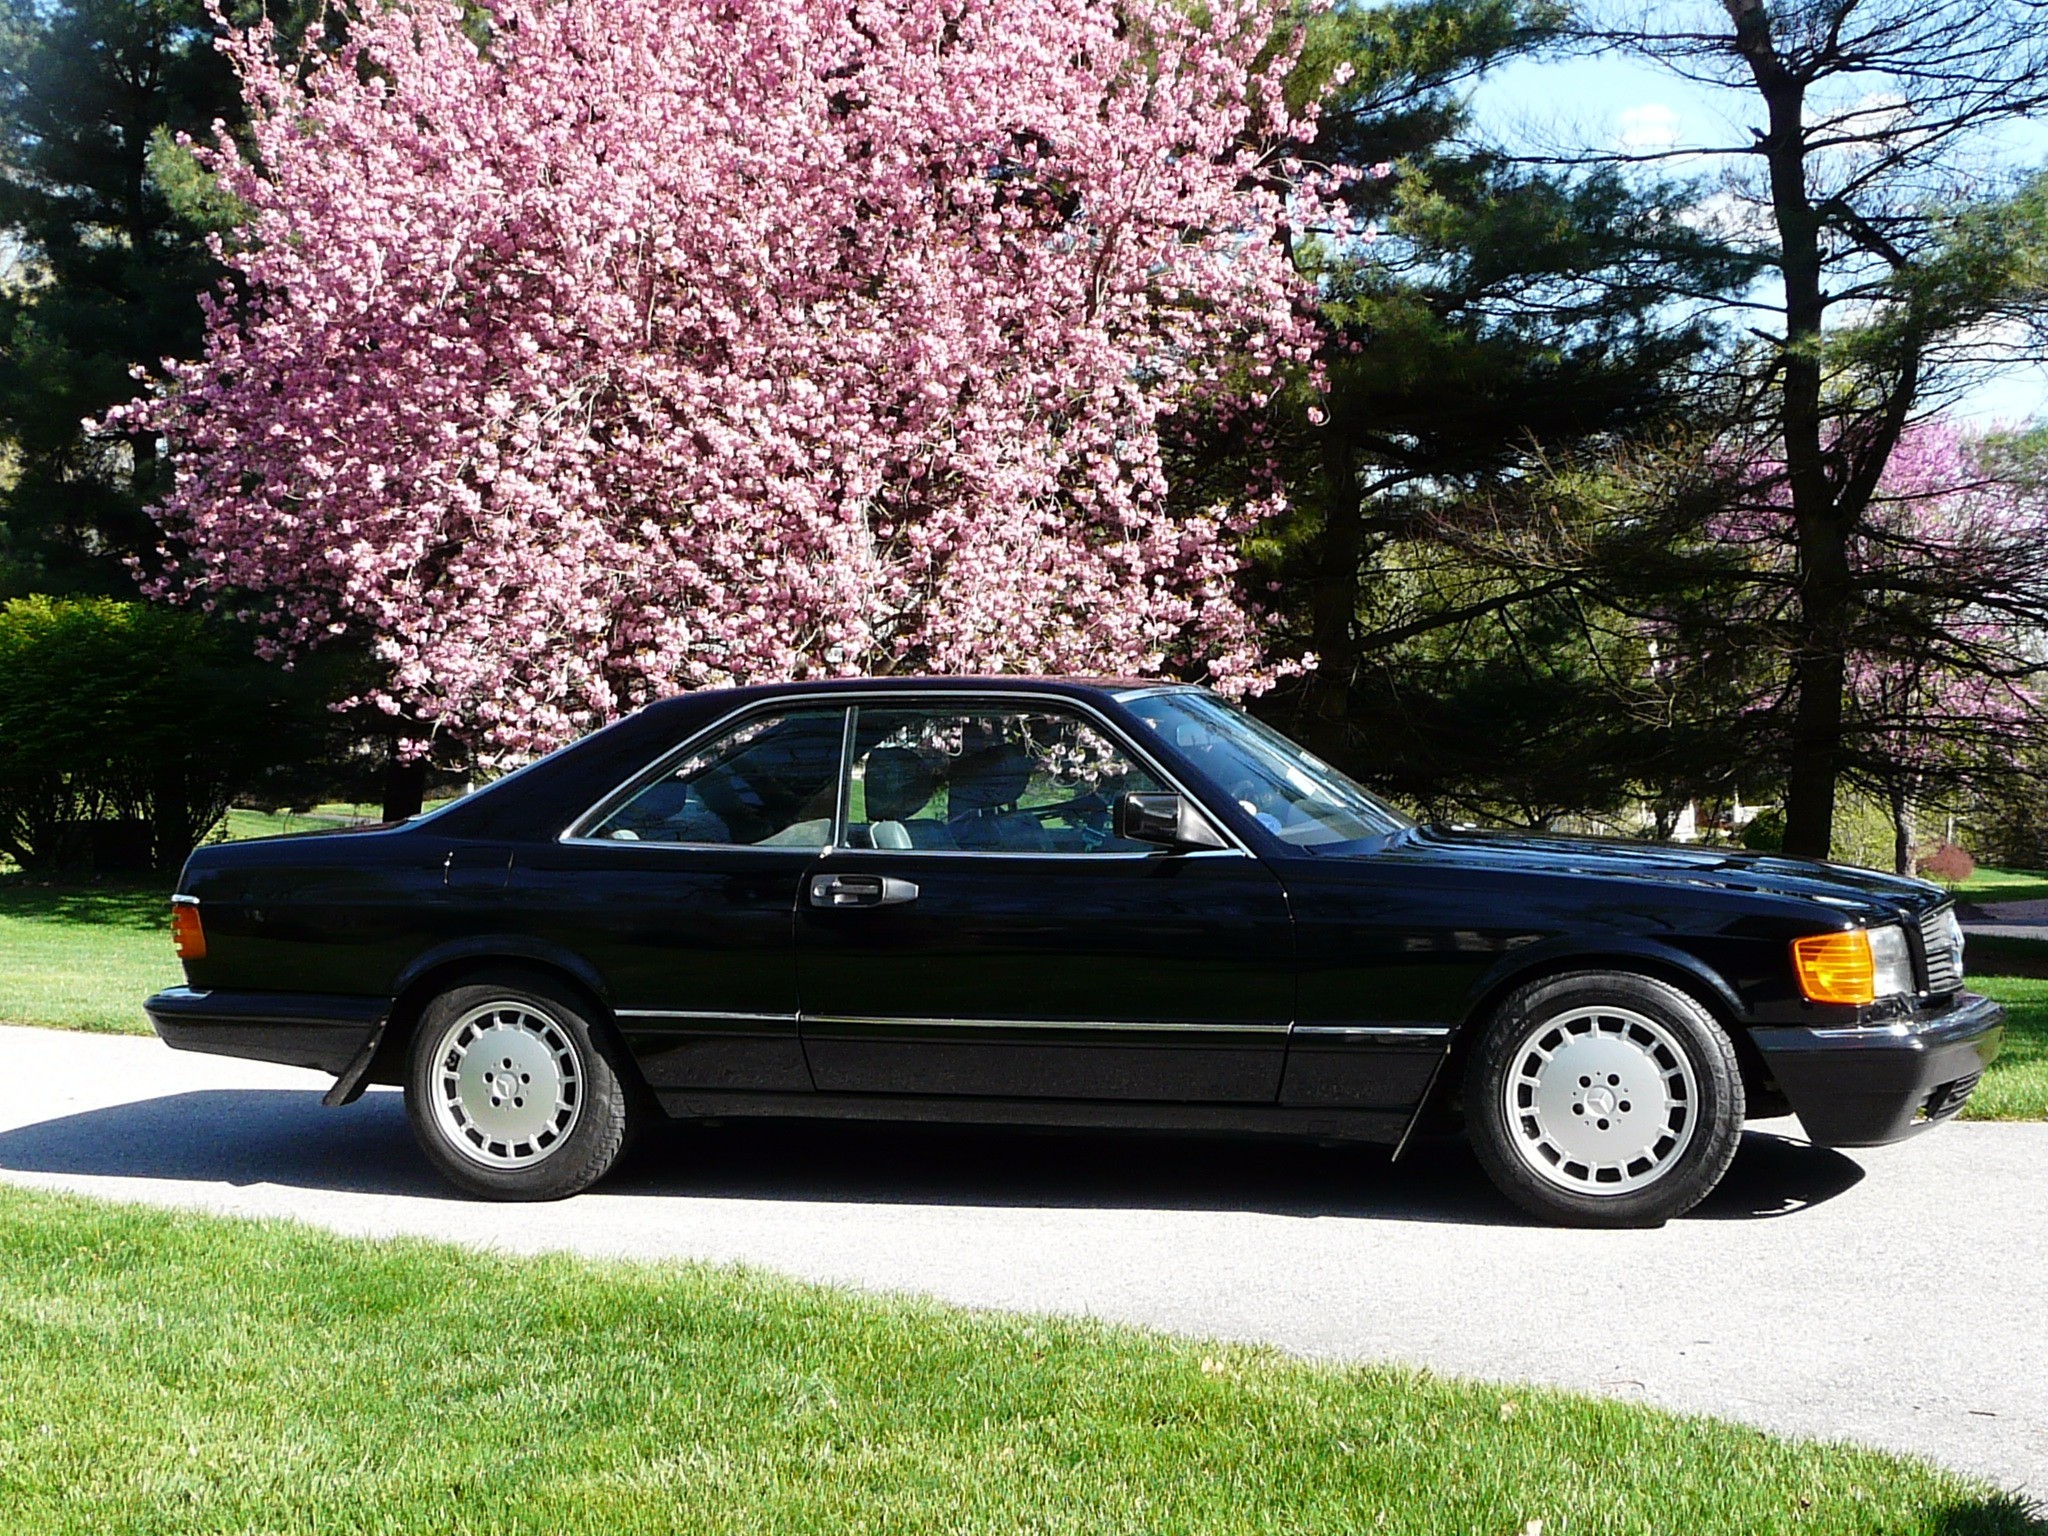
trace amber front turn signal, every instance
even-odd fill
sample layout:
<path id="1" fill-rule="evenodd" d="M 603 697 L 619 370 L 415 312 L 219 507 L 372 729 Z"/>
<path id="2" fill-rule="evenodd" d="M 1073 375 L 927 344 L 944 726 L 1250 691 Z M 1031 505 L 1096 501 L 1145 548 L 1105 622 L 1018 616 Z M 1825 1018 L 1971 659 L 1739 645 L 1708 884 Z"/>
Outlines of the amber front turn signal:
<path id="1" fill-rule="evenodd" d="M 1850 1004 L 1869 1004 L 1876 998 L 1876 965 L 1869 935 L 1864 929 L 1800 937 L 1791 946 L 1795 973 L 1804 997 L 1815 1002 Z"/>
<path id="2" fill-rule="evenodd" d="M 206 942 L 197 899 L 188 897 L 173 897 L 171 932 L 176 953 L 181 962 L 204 959 L 206 954 Z"/>

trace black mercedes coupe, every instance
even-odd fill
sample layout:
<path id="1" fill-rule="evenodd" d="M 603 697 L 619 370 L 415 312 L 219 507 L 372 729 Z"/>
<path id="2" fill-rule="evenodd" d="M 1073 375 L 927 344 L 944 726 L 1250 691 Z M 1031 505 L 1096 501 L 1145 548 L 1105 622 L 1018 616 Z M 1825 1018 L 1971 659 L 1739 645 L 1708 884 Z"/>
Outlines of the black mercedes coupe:
<path id="1" fill-rule="evenodd" d="M 1689 1209 L 1722 1178 L 1748 1116 L 1796 1112 L 1817 1144 L 1888 1143 L 1955 1115 L 2000 1047 L 2002 1010 L 1962 987 L 1962 936 L 1951 903 L 1933 886 L 1856 869 L 1720 850 L 1421 827 L 1243 711 L 1198 688 L 1139 681 L 912 678 L 710 690 L 660 702 L 447 806 L 399 825 L 208 846 L 192 854 L 172 903 L 187 983 L 148 1000 L 154 1027 L 171 1046 L 309 1066 L 338 1075 L 326 1102 L 345 1105 L 372 1083 L 399 1083 L 425 1153 L 460 1188 L 489 1198 L 561 1198 L 599 1179 L 650 1117 L 821 1116 L 1272 1133 L 1403 1145 L 1425 1118 L 1459 1116 L 1491 1177 L 1526 1210 L 1582 1225 L 1649 1225 Z"/>

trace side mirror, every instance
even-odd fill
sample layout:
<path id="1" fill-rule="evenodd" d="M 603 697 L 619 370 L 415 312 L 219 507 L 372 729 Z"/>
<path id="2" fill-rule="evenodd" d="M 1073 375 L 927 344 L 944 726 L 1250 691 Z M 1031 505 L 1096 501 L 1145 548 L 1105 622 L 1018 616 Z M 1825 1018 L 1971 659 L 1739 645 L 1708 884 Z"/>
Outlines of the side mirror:
<path id="1" fill-rule="evenodd" d="M 1151 843 L 1174 849 L 1223 848 L 1227 843 L 1193 804 L 1181 794 L 1166 792 L 1147 793 L 1131 792 L 1117 797 L 1114 821 L 1116 835 L 1127 840 Z"/>

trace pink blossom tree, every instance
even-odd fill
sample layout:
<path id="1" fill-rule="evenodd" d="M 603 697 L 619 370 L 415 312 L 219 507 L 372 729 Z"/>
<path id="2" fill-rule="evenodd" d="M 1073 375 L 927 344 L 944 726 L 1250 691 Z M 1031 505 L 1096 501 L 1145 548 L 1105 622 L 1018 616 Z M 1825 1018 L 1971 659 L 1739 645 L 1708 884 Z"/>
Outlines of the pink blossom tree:
<path id="1" fill-rule="evenodd" d="M 1989 464 L 1982 449 L 1947 422 L 1931 421 L 1905 430 L 1882 475 L 1858 554 L 1879 605 L 1872 641 L 1850 657 L 1847 674 L 1848 714 L 1858 734 L 1849 773 L 1882 794 L 1892 815 L 1895 871 L 1913 873 L 1917 805 L 1962 781 L 2014 771 L 2043 724 L 2036 679 L 2047 656 L 2029 596 L 2041 594 L 2040 566 L 2048 557 L 2048 499 Z"/>
<path id="2" fill-rule="evenodd" d="M 366 7 L 336 52 L 283 60 L 266 28 L 230 40 L 251 118 L 244 151 L 224 138 L 203 153 L 248 215 L 222 250 L 234 280 L 211 308 L 204 356 L 174 363 L 114 423 L 167 439 L 178 479 L 157 514 L 170 562 L 158 593 L 253 611 L 284 655 L 343 636 L 367 640 L 385 679 L 368 697 L 423 746 L 438 734 L 496 753 L 541 750 L 661 693 L 732 681 L 903 670 L 1178 670 L 1242 692 L 1270 681 L 1257 609 L 1241 591 L 1233 535 L 1274 505 L 1265 490 L 1188 516 L 1168 512 L 1160 428 L 1180 410 L 1254 400 L 1313 354 L 1310 312 L 1281 235 L 1329 215 L 1329 183 L 1292 157 L 1314 123 L 1288 111 L 1282 0 L 1217 0 L 1201 10 L 1152 0 L 489 0 L 482 19 L 453 5 Z"/>
<path id="3" fill-rule="evenodd" d="M 2048 493 L 2003 466 L 1950 422 L 1932 418 L 1903 429 L 1846 548 L 1849 587 L 1857 597 L 1844 637 L 1843 774 L 1887 802 L 1893 820 L 1895 869 L 1911 873 L 1917 805 L 2017 771 L 2025 749 L 2048 733 L 2038 682 L 2048 663 Z M 1788 612 L 1798 590 L 1796 538 L 1784 463 L 1770 453 L 1729 455 L 1736 495 L 1706 526 L 1713 543 L 1738 556 L 1741 584 L 1709 587 L 1719 611 L 1708 628 L 1735 628 L 1757 657 L 1782 658 L 1792 651 Z M 1759 728 L 1786 708 L 1782 677 L 1749 708 Z"/>

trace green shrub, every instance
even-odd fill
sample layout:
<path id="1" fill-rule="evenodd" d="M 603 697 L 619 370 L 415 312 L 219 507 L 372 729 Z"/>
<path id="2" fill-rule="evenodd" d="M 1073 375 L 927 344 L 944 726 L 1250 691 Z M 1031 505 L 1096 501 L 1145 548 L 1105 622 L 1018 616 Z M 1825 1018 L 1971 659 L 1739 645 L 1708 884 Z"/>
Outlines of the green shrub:
<path id="1" fill-rule="evenodd" d="M 1741 831 L 1741 844 L 1749 850 L 1774 853 L 1782 851 L 1786 825 L 1785 815 L 1780 808 L 1772 807 L 1759 811 Z"/>
<path id="2" fill-rule="evenodd" d="M 243 636 L 194 612 L 100 598 L 32 596 L 0 604 L 0 850 L 31 872 L 77 866 L 174 868 L 222 816 L 236 790 L 291 749 L 293 720 L 305 715 L 285 674 L 250 657 Z"/>

